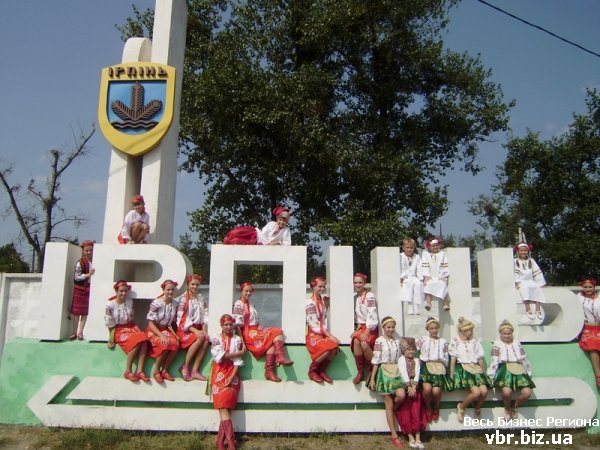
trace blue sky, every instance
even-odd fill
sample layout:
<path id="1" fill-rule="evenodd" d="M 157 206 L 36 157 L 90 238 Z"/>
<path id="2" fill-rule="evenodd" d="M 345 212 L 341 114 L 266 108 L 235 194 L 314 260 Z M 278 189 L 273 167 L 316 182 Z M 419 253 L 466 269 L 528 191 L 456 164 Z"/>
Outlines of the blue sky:
<path id="1" fill-rule="evenodd" d="M 53 148 L 69 150 L 73 144 L 73 136 L 96 122 L 100 74 L 101 68 L 120 62 L 123 45 L 114 24 L 121 24 L 131 12 L 132 2 L 142 9 L 154 6 L 154 0 L 4 0 L 0 23 L 0 55 L 2 59 L 0 74 L 0 164 L 13 163 L 16 170 L 10 180 L 26 185 L 29 179 L 45 176 L 48 172 L 47 152 Z M 575 113 L 585 113 L 585 87 L 600 87 L 600 59 L 502 14 L 475 0 L 464 0 L 452 13 L 450 27 L 444 38 L 448 48 L 480 55 L 485 66 L 491 69 L 493 81 L 502 85 L 505 101 L 516 100 L 516 106 L 511 112 L 512 135 L 522 136 L 528 127 L 547 139 L 564 131 Z M 92 154 L 69 170 L 62 184 L 63 204 L 70 213 L 81 212 L 90 218 L 89 223 L 79 230 L 66 230 L 65 234 L 101 241 L 110 148 L 99 129 L 91 142 Z M 495 5 L 594 51 L 600 52 L 600 30 L 597 23 L 600 12 L 600 3 L 596 0 L 489 0 Z M 454 172 L 447 177 L 450 193 L 449 211 L 440 221 L 444 233 L 467 235 L 476 228 L 475 219 L 467 212 L 465 201 L 487 191 L 494 181 L 496 166 L 503 161 L 505 154 L 502 144 L 508 140 L 508 135 L 497 135 L 494 142 L 480 146 L 480 162 L 487 168 L 478 176 L 466 179 L 464 173 Z M 175 212 L 175 240 L 188 229 L 187 212 L 200 206 L 202 184 L 195 174 L 179 174 Z M 18 238 L 19 232 L 14 216 L 0 218 L 0 246 Z M 0 196 L 0 209 L 4 210 L 8 199 L 3 192 Z M 26 245 L 22 251 L 27 260 L 31 255 Z"/>

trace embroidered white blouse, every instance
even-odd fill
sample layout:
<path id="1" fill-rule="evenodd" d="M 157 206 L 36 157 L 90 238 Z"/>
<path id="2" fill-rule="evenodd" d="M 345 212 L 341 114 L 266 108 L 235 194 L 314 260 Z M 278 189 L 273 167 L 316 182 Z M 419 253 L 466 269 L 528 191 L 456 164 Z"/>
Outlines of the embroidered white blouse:
<path id="1" fill-rule="evenodd" d="M 327 329 L 327 309 L 323 301 L 322 309 L 318 308 L 316 303 L 313 301 L 312 296 L 307 299 L 305 306 L 306 322 L 309 329 L 313 332 L 317 334 L 322 334 L 322 329 L 325 330 Z"/>
<path id="2" fill-rule="evenodd" d="M 420 360 L 427 362 L 440 362 L 447 366 L 448 366 L 449 356 L 449 344 L 444 338 L 432 339 L 429 335 L 425 335 L 416 340 L 416 345 L 420 352 Z"/>
<path id="3" fill-rule="evenodd" d="M 451 339 L 449 346 L 449 356 L 457 358 L 457 362 L 462 364 L 477 363 L 480 359 L 484 358 L 484 350 L 480 342 L 476 337 L 466 341 L 462 340 L 457 336 L 456 336 Z"/>
<path id="4" fill-rule="evenodd" d="M 487 372 L 489 376 L 493 379 L 500 364 L 508 362 L 517 362 L 521 363 L 529 375 L 531 375 L 532 369 L 521 343 L 515 339 L 509 344 L 503 342 L 499 339 L 494 341 L 491 354 L 491 362 Z"/>
<path id="5" fill-rule="evenodd" d="M 403 380 L 406 384 L 410 383 L 411 379 L 407 365 L 407 359 L 405 356 L 401 356 L 398 361 L 399 370 Z M 415 372 L 412 381 L 416 383 L 420 382 L 420 360 L 417 358 L 413 358 L 415 365 Z"/>
<path id="6" fill-rule="evenodd" d="M 233 304 L 232 315 L 234 319 L 234 326 L 242 328 L 244 327 L 244 304 L 242 300 L 238 300 Z M 257 326 L 260 324 L 258 312 L 257 311 L 252 304 L 249 304 L 249 319 L 247 325 L 252 326 Z"/>
<path id="7" fill-rule="evenodd" d="M 175 320 L 177 313 L 178 302 L 174 299 L 170 304 L 166 304 L 161 298 L 156 298 L 158 299 L 153 300 L 150 306 L 149 311 L 147 315 L 147 320 L 152 321 L 156 324 L 155 325 L 163 327 L 168 326 Z"/>
<path id="8" fill-rule="evenodd" d="M 291 233 L 289 227 L 287 226 L 281 229 L 277 224 L 277 222 L 271 221 L 264 226 L 262 230 L 258 234 L 258 239 L 261 244 L 266 245 L 274 243 L 278 243 L 281 245 L 291 245 Z"/>
<path id="9" fill-rule="evenodd" d="M 368 329 L 372 331 L 376 330 L 378 327 L 378 321 L 377 302 L 373 293 L 371 292 L 364 291 L 362 295 L 354 294 L 354 303 L 355 307 L 354 314 L 354 320 L 355 324 L 365 324 Z"/>
<path id="10" fill-rule="evenodd" d="M 134 321 L 133 299 L 127 298 L 124 303 L 120 304 L 115 299 L 107 301 L 104 318 L 105 323 L 108 328 L 113 328 L 117 325 L 124 325 Z"/>
<path id="11" fill-rule="evenodd" d="M 423 278 L 421 257 L 417 253 L 413 253 L 413 254 L 410 258 L 402 252 L 401 255 L 401 280 L 405 280 L 409 278 L 417 278 L 422 281 Z"/>
<path id="12" fill-rule="evenodd" d="M 600 324 L 600 300 L 597 295 L 595 299 L 593 299 L 583 296 L 583 293 L 578 293 L 577 297 L 582 305 L 584 313 L 585 322 L 591 324 Z"/>
<path id="13" fill-rule="evenodd" d="M 182 323 L 186 302 L 186 294 L 185 294 L 179 298 L 177 310 L 177 326 L 187 333 L 192 326 L 197 326 L 208 325 L 208 311 L 204 297 L 200 294 L 198 294 L 197 298 L 190 298 L 188 304 L 188 310 L 186 319 L 184 323 Z"/>
<path id="14" fill-rule="evenodd" d="M 384 336 L 379 336 L 375 342 L 373 350 L 373 356 L 371 362 L 373 365 L 377 365 L 385 363 L 397 363 L 402 353 L 402 347 L 399 339 L 389 339 Z"/>
<path id="15" fill-rule="evenodd" d="M 429 277 L 435 280 L 443 278 L 448 278 L 450 275 L 449 267 L 446 253 L 443 250 L 436 253 L 431 253 L 425 250 L 422 253 L 421 264 L 423 277 Z"/>
<path id="16" fill-rule="evenodd" d="M 242 349 L 242 338 L 234 333 L 230 338 L 229 350 L 225 348 L 225 341 L 221 332 L 211 337 L 211 355 L 216 363 L 220 363 L 226 353 L 231 353 L 239 351 Z M 240 366 L 244 365 L 243 358 L 239 356 L 231 359 L 235 366 Z"/>

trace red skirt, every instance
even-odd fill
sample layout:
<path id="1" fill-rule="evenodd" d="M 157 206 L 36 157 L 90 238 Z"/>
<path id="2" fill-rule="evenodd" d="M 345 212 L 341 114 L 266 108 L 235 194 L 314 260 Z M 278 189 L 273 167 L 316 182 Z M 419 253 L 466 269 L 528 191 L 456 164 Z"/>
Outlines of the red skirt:
<path id="1" fill-rule="evenodd" d="M 351 336 L 351 343 L 350 348 L 352 349 L 354 344 L 354 340 L 356 339 L 360 340 L 361 335 L 367 330 L 366 324 L 360 324 L 356 330 Z M 377 327 L 375 330 L 369 330 L 369 334 L 366 342 L 368 343 L 371 348 L 373 348 L 375 341 L 379 335 Z"/>
<path id="2" fill-rule="evenodd" d="M 185 332 L 181 329 L 178 329 L 176 333 L 179 338 L 179 348 L 184 349 L 189 347 L 199 339 L 196 334 L 192 332 Z M 202 328 L 199 324 L 197 328 Z M 204 339 L 208 339 L 207 335 Z"/>
<path id="3" fill-rule="evenodd" d="M 89 311 L 90 284 L 88 284 L 85 286 L 74 285 L 73 297 L 71 306 L 70 313 L 74 315 L 78 315 L 87 316 Z"/>
<path id="4" fill-rule="evenodd" d="M 228 245 L 258 245 L 258 233 L 256 228 L 247 226 L 240 226 L 235 228 L 228 232 L 223 241 L 223 244 Z"/>
<path id="5" fill-rule="evenodd" d="M 600 325 L 585 324 L 579 339 L 579 345 L 582 350 L 587 351 L 600 351 Z"/>
<path id="6" fill-rule="evenodd" d="M 276 337 L 283 334 L 283 330 L 275 327 L 261 328 L 258 326 L 249 326 L 247 331 L 243 328 L 243 339 L 248 351 L 250 351 L 257 361 L 273 344 L 273 342 Z"/>
<path id="7" fill-rule="evenodd" d="M 426 428 L 428 422 L 427 421 L 425 409 L 423 406 L 421 392 L 418 388 L 416 396 L 412 398 L 406 395 L 405 399 L 396 413 L 396 417 L 398 421 L 401 431 L 406 434 L 409 433 L 423 432 Z"/>
<path id="8" fill-rule="evenodd" d="M 115 342 L 123 349 L 125 353 L 128 353 L 141 343 L 149 340 L 147 336 L 135 323 L 132 322 L 124 325 L 117 325 L 115 328 Z"/>
<path id="9" fill-rule="evenodd" d="M 306 337 L 306 347 L 308 350 L 313 361 L 327 351 L 336 349 L 340 346 L 334 340 L 316 333 L 309 331 Z"/>
<path id="10" fill-rule="evenodd" d="M 161 327 L 157 326 L 161 333 L 169 338 L 169 342 L 166 346 L 161 343 L 159 338 L 149 329 L 147 329 L 146 334 L 150 343 L 150 347 L 149 356 L 153 358 L 157 358 L 159 356 L 165 351 L 178 351 L 179 345 L 175 334 L 170 331 L 167 327 Z"/>
<path id="11" fill-rule="evenodd" d="M 232 361 L 227 359 L 217 363 L 213 362 L 210 379 L 211 381 L 211 390 L 213 398 L 214 409 L 235 409 L 237 405 L 238 396 L 241 386 L 241 381 L 238 374 L 233 378 L 228 386 L 225 386 L 225 384 L 233 372 L 235 367 Z"/>

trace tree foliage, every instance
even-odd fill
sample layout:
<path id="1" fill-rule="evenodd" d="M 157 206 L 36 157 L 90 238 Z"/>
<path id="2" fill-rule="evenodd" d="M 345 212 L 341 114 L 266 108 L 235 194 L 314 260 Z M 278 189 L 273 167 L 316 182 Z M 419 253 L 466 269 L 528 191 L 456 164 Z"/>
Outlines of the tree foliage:
<path id="1" fill-rule="evenodd" d="M 232 226 L 265 224 L 274 205 L 283 204 L 292 208 L 293 243 L 307 245 L 313 255 L 322 241 L 356 247 L 357 269 L 366 270 L 369 251 L 376 246 L 397 245 L 405 234 L 419 237 L 443 215 L 447 206 L 447 191 L 439 179 L 454 165 L 472 173 L 477 173 L 477 144 L 495 131 L 506 129 L 508 106 L 503 103 L 500 88 L 492 82 L 478 58 L 445 50 L 440 36 L 447 24 L 447 12 L 458 0 L 424 0 L 405 2 L 394 0 L 346 0 L 230 1 L 188 0 L 189 16 L 181 117 L 183 169 L 200 175 L 207 190 L 203 206 L 191 214 L 193 230 L 199 232 L 201 246 L 220 241 Z"/>
<path id="2" fill-rule="evenodd" d="M 2 246 L 0 246 L 0 272 L 15 273 L 20 273 L 29 272 L 29 267 L 27 263 L 23 260 L 22 256 L 16 249 L 14 244 L 10 243 Z"/>
<path id="3" fill-rule="evenodd" d="M 508 155 L 497 176 L 498 182 L 493 187 L 491 195 L 482 195 L 471 203 L 471 211 L 480 218 L 479 223 L 491 234 L 494 244 L 498 246 L 514 245 L 518 226 L 522 227 L 528 240 L 534 245 L 534 257 L 544 271 L 548 280 L 558 284 L 573 284 L 585 276 L 597 276 L 600 265 L 600 255 L 596 250 L 600 244 L 600 132 L 600 97 L 597 92 L 592 90 L 587 95 L 587 114 L 576 114 L 568 130 L 562 135 L 542 142 L 538 134 L 530 131 L 524 137 L 511 139 L 507 145 Z"/>
<path id="4" fill-rule="evenodd" d="M 14 215 L 20 227 L 22 235 L 31 247 L 35 255 L 36 267 L 31 269 L 39 272 L 43 270 L 45 247 L 46 242 L 58 240 L 69 241 L 67 237 L 59 235 L 58 230 L 61 225 L 68 222 L 73 223 L 77 227 L 85 223 L 86 218 L 78 214 L 68 214 L 61 204 L 61 180 L 64 173 L 77 159 L 86 156 L 90 150 L 87 144 L 96 130 L 93 126 L 90 131 L 73 137 L 74 145 L 70 151 L 66 152 L 53 149 L 49 151 L 50 173 L 45 180 L 45 186 L 40 186 L 36 179 L 31 178 L 24 193 L 19 183 L 13 183 L 9 180 L 14 168 L 11 163 L 4 163 L 0 169 L 0 181 L 9 200 L 7 211 Z"/>

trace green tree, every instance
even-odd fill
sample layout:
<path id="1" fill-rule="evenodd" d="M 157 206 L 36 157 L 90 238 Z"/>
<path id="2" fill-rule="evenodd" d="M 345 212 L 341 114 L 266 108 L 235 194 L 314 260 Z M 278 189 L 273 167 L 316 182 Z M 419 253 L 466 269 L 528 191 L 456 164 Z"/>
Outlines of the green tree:
<path id="1" fill-rule="evenodd" d="M 423 236 L 447 209 L 447 191 L 440 179 L 450 167 L 459 167 L 470 173 L 477 173 L 477 144 L 495 131 L 506 129 L 508 106 L 503 103 L 500 88 L 488 80 L 490 75 L 478 58 L 445 50 L 440 36 L 447 24 L 447 13 L 459 0 L 423 0 L 407 2 L 392 0 L 251 1 L 247 2 L 188 0 L 189 15 L 181 119 L 183 170 L 198 173 L 207 188 L 203 206 L 191 214 L 192 230 L 199 232 L 201 246 L 220 241 L 233 225 L 261 225 L 270 219 L 270 211 L 277 203 L 292 207 L 293 243 L 308 245 L 310 254 L 317 254 L 323 241 L 355 247 L 356 270 L 367 271 L 369 251 L 376 246 L 397 245 L 403 235 Z"/>
<path id="2" fill-rule="evenodd" d="M 22 256 L 16 249 L 14 244 L 10 243 L 2 246 L 0 246 L 0 272 L 16 273 L 20 273 L 29 272 L 29 267 L 27 263 L 23 260 Z"/>
<path id="3" fill-rule="evenodd" d="M 480 218 L 479 223 L 489 233 L 496 247 L 514 245 L 518 227 L 522 228 L 527 238 L 534 246 L 534 255 L 549 281 L 559 284 L 573 284 L 585 276 L 597 276 L 600 265 L 600 254 L 596 250 L 600 244 L 600 132 L 600 95 L 594 90 L 589 90 L 587 97 L 587 114 L 576 114 L 568 130 L 560 136 L 542 142 L 537 133 L 530 131 L 523 137 L 511 139 L 506 146 L 508 152 L 507 157 L 497 174 L 498 183 L 494 185 L 490 195 L 482 195 L 471 203 L 471 211 Z"/>

